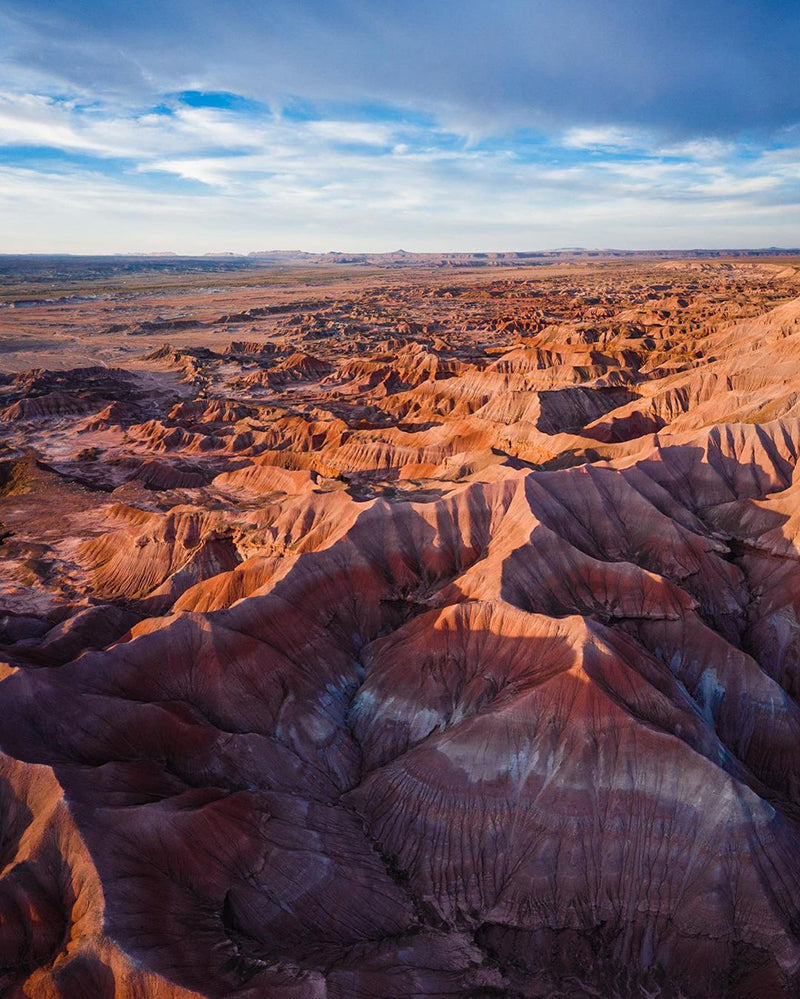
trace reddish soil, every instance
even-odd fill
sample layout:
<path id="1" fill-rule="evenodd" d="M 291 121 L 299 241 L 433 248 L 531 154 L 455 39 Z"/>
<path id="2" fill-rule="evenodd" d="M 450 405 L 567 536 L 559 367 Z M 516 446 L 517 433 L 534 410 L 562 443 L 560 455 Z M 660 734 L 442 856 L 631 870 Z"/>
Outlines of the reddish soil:
<path id="1" fill-rule="evenodd" d="M 502 267 L 370 263 L 137 280 L 8 289 L 0 313 L 0 909 L 0 995 L 49 999 L 223 999 L 581 999 L 761 999 L 800 996 L 800 260 L 579 258 Z"/>

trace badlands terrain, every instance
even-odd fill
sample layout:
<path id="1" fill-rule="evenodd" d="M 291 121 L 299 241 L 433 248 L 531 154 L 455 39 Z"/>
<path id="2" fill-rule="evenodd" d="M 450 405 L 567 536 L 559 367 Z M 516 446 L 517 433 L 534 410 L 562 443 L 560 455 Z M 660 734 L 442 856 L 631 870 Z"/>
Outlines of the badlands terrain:
<path id="1" fill-rule="evenodd" d="M 564 254 L 546 257 L 386 258 L 125 263 L 3 261 L 0 281 L 0 996 L 51 999 L 783 999 L 800 993 L 800 258 Z"/>

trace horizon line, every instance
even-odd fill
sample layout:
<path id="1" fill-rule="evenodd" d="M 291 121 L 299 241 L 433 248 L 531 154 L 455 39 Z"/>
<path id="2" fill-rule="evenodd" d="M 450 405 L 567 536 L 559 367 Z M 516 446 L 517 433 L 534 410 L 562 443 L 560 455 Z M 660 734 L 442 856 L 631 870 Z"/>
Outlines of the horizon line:
<path id="1" fill-rule="evenodd" d="M 43 251 L 0 251 L 0 258 L 66 257 L 149 258 L 219 259 L 227 258 L 250 259 L 272 256 L 333 257 L 396 257 L 401 255 L 412 257 L 520 257 L 554 255 L 617 254 L 639 255 L 668 254 L 761 254 L 768 253 L 785 255 L 800 254 L 800 246 L 752 246 L 703 247 L 697 246 L 645 248 L 637 247 L 558 247 L 538 249 L 512 250 L 479 249 L 469 250 L 337 250 L 269 249 L 249 251 L 123 251 L 105 250 L 96 252 L 47 250 Z"/>

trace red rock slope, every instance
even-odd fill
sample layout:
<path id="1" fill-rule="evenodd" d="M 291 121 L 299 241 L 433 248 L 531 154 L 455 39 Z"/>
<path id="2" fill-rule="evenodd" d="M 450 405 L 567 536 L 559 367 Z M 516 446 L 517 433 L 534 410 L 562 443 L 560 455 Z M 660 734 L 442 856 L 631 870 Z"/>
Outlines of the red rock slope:
<path id="1" fill-rule="evenodd" d="M 800 996 L 800 300 L 792 266 L 763 263 L 600 263 L 553 271 L 448 278 L 418 270 L 396 282 L 338 276 L 317 302 L 302 288 L 196 294 L 199 326 L 188 321 L 184 299 L 127 303 L 134 340 L 93 328 L 90 306 L 42 313 L 56 334 L 80 319 L 103 365 L 10 372 L 0 388 L 2 529 L 0 746 L 0 993 L 14 997 L 154 999 L 445 999 L 579 997 L 690 999 L 760 999 Z M 175 340 L 161 350 L 148 321 L 172 315 Z"/>

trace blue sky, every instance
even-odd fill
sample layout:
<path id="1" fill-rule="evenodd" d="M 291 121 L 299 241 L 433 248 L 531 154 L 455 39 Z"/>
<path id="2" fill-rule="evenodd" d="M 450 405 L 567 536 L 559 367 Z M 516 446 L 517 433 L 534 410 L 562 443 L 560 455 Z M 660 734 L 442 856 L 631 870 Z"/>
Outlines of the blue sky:
<path id="1" fill-rule="evenodd" d="M 314 250 L 501 250 L 571 246 L 653 248 L 800 245 L 800 2 L 685 0 L 403 0 L 225 0 L 117 0 L 105 3 L 82 0 L 0 0 L 0 252 L 237 251 L 282 248 Z"/>

